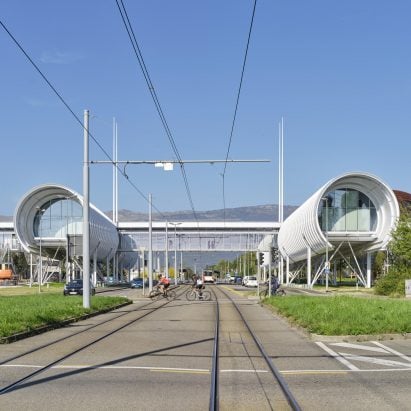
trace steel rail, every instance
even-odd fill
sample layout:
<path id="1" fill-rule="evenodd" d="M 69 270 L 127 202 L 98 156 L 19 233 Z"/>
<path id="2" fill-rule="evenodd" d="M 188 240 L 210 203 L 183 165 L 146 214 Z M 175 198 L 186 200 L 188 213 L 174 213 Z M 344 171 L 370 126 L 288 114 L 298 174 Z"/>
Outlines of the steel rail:
<path id="1" fill-rule="evenodd" d="M 124 324 L 110 331 L 98 338 L 88 343 L 83 345 L 76 349 L 66 354 L 44 366 L 29 374 L 0 389 L 0 396 L 5 394 L 15 389 L 24 382 L 29 380 L 34 377 L 44 372 L 63 361 L 93 345 L 99 342 L 123 329 L 131 325 L 171 303 L 171 302 L 175 300 L 170 300 L 165 302 L 166 303 L 154 308 L 141 316 L 135 319 L 131 320 Z M 183 293 L 179 294 L 180 297 Z"/>
<path id="2" fill-rule="evenodd" d="M 219 290 L 232 302 L 244 323 L 246 327 L 260 351 L 266 362 L 272 374 L 275 378 L 280 386 L 286 399 L 290 406 L 294 411 L 301 411 L 300 406 L 291 392 L 285 380 L 266 352 L 263 346 L 254 332 L 250 327 L 248 323 L 244 317 L 236 302 L 225 291 Z"/>
<path id="3" fill-rule="evenodd" d="M 219 408 L 219 389 L 218 391 L 219 383 L 219 327 L 220 318 L 219 313 L 219 305 L 217 297 L 213 289 L 212 294 L 214 295 L 216 303 L 215 305 L 216 309 L 216 314 L 214 334 L 213 356 L 212 359 L 211 382 L 210 392 L 209 409 L 211 411 L 217 411 Z"/>
<path id="4" fill-rule="evenodd" d="M 7 363 L 17 359 L 49 347 L 60 342 L 65 341 L 73 337 L 86 332 L 101 325 L 104 325 L 108 323 L 131 313 L 135 313 L 140 311 L 144 309 L 150 305 L 155 303 L 157 301 L 151 301 L 130 311 L 120 313 L 119 315 L 113 317 L 75 332 L 67 336 L 61 337 L 55 340 L 50 341 L 37 347 L 31 349 L 24 352 L 2 360 L 0 360 L 0 365 L 3 365 Z M 84 319 L 90 318 L 92 316 L 96 316 L 100 314 L 106 314 L 112 311 L 108 310 L 97 313 L 92 313 L 95 315 L 87 315 L 75 321 L 80 321 Z M 73 322 L 63 322 L 64 325 L 59 328 L 63 328 L 67 325 L 71 324 Z M 52 328 L 57 329 L 58 327 Z"/>

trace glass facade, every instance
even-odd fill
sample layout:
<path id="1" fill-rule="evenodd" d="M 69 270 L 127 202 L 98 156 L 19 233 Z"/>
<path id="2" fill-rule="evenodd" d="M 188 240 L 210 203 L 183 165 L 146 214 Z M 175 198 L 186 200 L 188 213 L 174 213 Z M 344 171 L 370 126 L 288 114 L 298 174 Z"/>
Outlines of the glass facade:
<path id="1" fill-rule="evenodd" d="M 77 202 L 71 199 L 56 199 L 43 204 L 36 213 L 33 230 L 34 237 L 53 238 L 66 238 L 67 234 L 72 235 L 82 234 L 82 206 Z"/>
<path id="2" fill-rule="evenodd" d="M 377 216 L 375 207 L 371 200 L 364 194 L 356 190 L 350 189 L 338 189 L 327 193 L 322 199 L 320 203 L 318 213 L 319 223 L 322 230 L 330 232 L 334 231 L 365 232 L 375 231 L 377 224 Z"/>

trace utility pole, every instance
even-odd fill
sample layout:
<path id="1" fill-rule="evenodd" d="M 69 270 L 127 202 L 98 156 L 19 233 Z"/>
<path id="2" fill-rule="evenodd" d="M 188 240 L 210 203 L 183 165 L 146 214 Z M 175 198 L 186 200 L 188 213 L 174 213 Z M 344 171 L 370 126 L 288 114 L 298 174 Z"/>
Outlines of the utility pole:
<path id="1" fill-rule="evenodd" d="M 90 257 L 89 234 L 90 236 L 89 227 L 89 111 L 85 109 L 84 114 L 84 149 L 83 172 L 83 308 L 90 308 Z"/>
<path id="2" fill-rule="evenodd" d="M 153 291 L 152 290 L 153 284 L 153 273 L 152 268 L 153 270 L 152 261 L 153 256 L 152 253 L 152 195 L 150 192 L 149 197 L 149 240 L 148 261 L 148 266 L 149 286 L 149 292 Z"/>

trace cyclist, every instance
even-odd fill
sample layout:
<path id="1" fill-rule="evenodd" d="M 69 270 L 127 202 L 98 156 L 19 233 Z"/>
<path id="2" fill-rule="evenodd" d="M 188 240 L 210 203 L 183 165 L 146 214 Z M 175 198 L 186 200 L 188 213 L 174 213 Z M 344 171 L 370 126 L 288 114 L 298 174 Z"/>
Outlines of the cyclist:
<path id="1" fill-rule="evenodd" d="M 170 285 L 170 280 L 161 274 L 159 276 L 158 289 L 162 292 L 164 296 L 166 296 L 167 290 L 167 289 Z"/>
<path id="2" fill-rule="evenodd" d="M 202 291 L 205 287 L 203 283 L 202 277 L 201 276 L 197 276 L 196 280 L 196 284 L 195 287 L 198 293 L 200 298 L 202 297 Z"/>
<path id="3" fill-rule="evenodd" d="M 279 287 L 279 283 L 277 278 L 275 275 L 271 277 L 271 295 L 275 295 Z"/>

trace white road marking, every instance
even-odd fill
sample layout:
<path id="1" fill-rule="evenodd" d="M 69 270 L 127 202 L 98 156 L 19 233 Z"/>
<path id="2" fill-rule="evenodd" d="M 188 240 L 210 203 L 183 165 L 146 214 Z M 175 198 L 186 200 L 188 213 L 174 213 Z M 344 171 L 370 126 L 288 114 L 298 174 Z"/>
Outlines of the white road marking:
<path id="1" fill-rule="evenodd" d="M 411 364 L 408 364 L 397 361 L 390 360 L 386 360 L 378 358 L 359 356 L 347 353 L 339 353 L 343 356 L 352 360 L 357 361 L 365 362 L 382 365 L 393 366 L 401 366 L 406 367 L 411 369 Z"/>
<path id="2" fill-rule="evenodd" d="M 266 370 L 256 370 L 252 369 L 248 370 L 242 369 L 228 369 L 224 370 L 220 370 L 220 373 L 268 373 L 268 371 Z"/>
<path id="3" fill-rule="evenodd" d="M 328 353 L 337 360 L 347 367 L 352 370 L 359 370 L 357 367 L 352 364 L 347 360 L 321 342 L 316 342 L 316 344 L 322 348 L 322 349 Z"/>
<path id="4" fill-rule="evenodd" d="M 346 348 L 350 348 L 362 350 L 372 351 L 384 353 L 388 353 L 388 351 L 383 348 L 379 348 L 372 346 L 361 345 L 357 344 L 345 343 L 331 343 L 330 345 Z"/>
<path id="5" fill-rule="evenodd" d="M 53 369 L 92 369 L 96 370 L 100 369 L 115 370 L 117 369 L 122 370 L 160 370 L 158 371 L 166 370 L 180 372 L 210 373 L 210 370 L 206 369 L 174 368 L 145 366 L 115 366 L 71 365 L 57 365 L 50 368 Z M 400 363 L 407 368 L 395 368 L 373 369 L 360 370 L 360 369 L 345 370 L 337 369 L 321 369 L 291 370 L 281 370 L 281 374 L 327 374 L 331 373 L 340 374 L 344 374 L 354 372 L 381 372 L 404 371 L 411 371 L 411 365 Z M 242 369 L 237 370 L 233 369 L 222 369 L 220 373 L 266 373 L 270 372 L 266 370 Z M 43 366 L 38 365 L 16 364 L 2 364 L 0 367 L 31 368 L 42 368 Z"/>
<path id="6" fill-rule="evenodd" d="M 374 344 L 380 347 L 381 347 L 387 351 L 388 351 L 402 358 L 407 361 L 411 362 L 411 358 L 407 356 L 380 343 L 375 341 L 372 341 Z"/>

